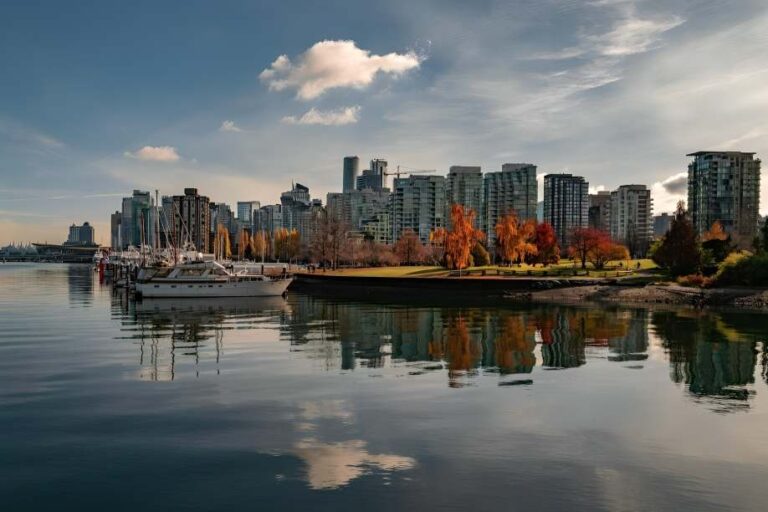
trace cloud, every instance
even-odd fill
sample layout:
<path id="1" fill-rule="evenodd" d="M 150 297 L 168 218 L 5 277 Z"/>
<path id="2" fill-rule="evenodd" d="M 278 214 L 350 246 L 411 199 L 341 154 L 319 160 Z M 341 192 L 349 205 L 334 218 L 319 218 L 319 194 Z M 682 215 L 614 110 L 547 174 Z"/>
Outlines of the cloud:
<path id="1" fill-rule="evenodd" d="M 587 38 L 590 42 L 594 44 L 595 50 L 603 56 L 627 56 L 646 52 L 652 49 L 659 40 L 661 35 L 685 22 L 683 18 L 674 16 L 669 18 L 660 20 L 642 19 L 634 17 L 629 17 L 618 22 L 611 31 L 600 36 Z"/>
<path id="2" fill-rule="evenodd" d="M 359 118 L 360 106 L 352 106 L 335 110 L 325 111 L 318 110 L 314 107 L 299 117 L 293 116 L 286 116 L 282 118 L 281 122 L 285 124 L 315 125 L 338 126 L 357 123 Z"/>
<path id="3" fill-rule="evenodd" d="M 674 175 L 661 182 L 661 186 L 668 192 L 671 194 L 675 194 L 680 195 L 687 193 L 688 179 L 688 175 L 685 171 Z"/>
<path id="4" fill-rule="evenodd" d="M 242 129 L 236 125 L 234 121 L 228 120 L 224 120 L 221 124 L 219 128 L 219 132 L 242 132 Z"/>
<path id="5" fill-rule="evenodd" d="M 136 151 L 132 152 L 125 151 L 124 156 L 127 157 L 145 161 L 166 162 L 176 162 L 181 159 L 175 147 L 167 146 L 145 146 Z"/>
<path id="6" fill-rule="evenodd" d="M 385 55 L 377 55 L 357 47 L 355 41 L 343 40 L 334 41 L 326 40 L 315 44 L 292 62 L 286 55 L 281 55 L 266 69 L 260 74 L 260 78 L 272 91 L 282 91 L 288 89 L 296 89 L 296 98 L 303 100 L 312 100 L 333 88 L 346 88 L 363 89 L 372 84 L 378 73 L 387 73 L 397 77 L 410 70 L 418 68 L 424 58 L 413 51 L 402 54 L 393 52 Z"/>

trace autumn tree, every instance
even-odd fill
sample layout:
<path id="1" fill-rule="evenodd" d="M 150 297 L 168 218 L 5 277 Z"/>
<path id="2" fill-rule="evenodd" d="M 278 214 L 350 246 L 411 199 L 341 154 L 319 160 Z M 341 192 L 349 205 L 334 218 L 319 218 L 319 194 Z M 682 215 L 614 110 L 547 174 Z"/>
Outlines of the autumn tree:
<path id="1" fill-rule="evenodd" d="M 653 260 L 660 266 L 669 270 L 673 276 L 687 275 L 695 273 L 699 270 L 701 262 L 701 251 L 696 231 L 685 210 L 683 201 L 678 203 L 674 217 L 671 222 L 670 229 L 662 239 L 653 256 Z"/>
<path id="2" fill-rule="evenodd" d="M 332 268 L 338 268 L 339 260 L 344 251 L 347 239 L 347 230 L 336 216 L 330 214 L 324 209 L 319 215 L 318 221 L 314 232 L 310 241 L 310 252 L 313 258 L 325 266 Z"/>
<path id="3" fill-rule="evenodd" d="M 469 266 L 470 262 L 471 252 L 475 245 L 485 238 L 482 231 L 474 227 L 476 212 L 470 208 L 466 208 L 462 205 L 454 203 L 451 207 L 451 230 L 447 232 L 445 239 L 445 250 L 446 262 L 449 268 L 460 271 Z"/>
<path id="4" fill-rule="evenodd" d="M 560 251 L 556 235 L 550 223 L 543 222 L 536 225 L 534 240 L 537 250 L 537 254 L 532 258 L 536 262 L 545 265 L 558 263 L 560 258 Z"/>
<path id="5" fill-rule="evenodd" d="M 471 252 L 472 264 L 474 266 L 486 266 L 490 265 L 490 256 L 488 252 L 482 243 L 476 242 Z"/>
<path id="6" fill-rule="evenodd" d="M 734 249 L 730 235 L 724 229 L 720 221 L 715 221 L 710 229 L 701 235 L 702 247 L 705 257 L 715 263 L 721 263 Z"/>
<path id="7" fill-rule="evenodd" d="M 586 264 L 589 259 L 590 252 L 594 251 L 598 245 L 610 244 L 610 238 L 608 234 L 600 230 L 592 228 L 576 228 L 571 235 L 571 244 L 568 251 L 571 258 L 581 261 L 581 268 L 586 270 Z"/>
<path id="8" fill-rule="evenodd" d="M 440 227 L 430 231 L 429 239 L 430 243 L 429 255 L 435 265 L 445 265 L 445 246 L 448 232 L 445 228 Z"/>
<path id="9" fill-rule="evenodd" d="M 497 253 L 503 261 L 510 263 L 522 261 L 527 257 L 535 256 L 538 252 L 535 242 L 535 233 L 536 229 L 535 222 L 531 220 L 520 222 L 517 217 L 516 213 L 510 212 L 500 218 L 495 228 Z"/>
<path id="10" fill-rule="evenodd" d="M 417 234 L 412 229 L 405 229 L 400 238 L 396 243 L 394 247 L 394 252 L 399 259 L 401 264 L 411 265 L 423 261 L 424 255 L 424 248 Z"/>
<path id="11" fill-rule="evenodd" d="M 214 259 L 221 260 L 229 259 L 231 256 L 231 247 L 229 234 L 229 230 L 222 224 L 218 224 L 214 241 Z"/>
<path id="12" fill-rule="evenodd" d="M 587 253 L 587 258 L 596 270 L 602 270 L 608 262 L 626 259 L 629 259 L 630 255 L 627 247 L 621 244 L 616 243 L 606 236 L 600 238 Z"/>
<path id="13" fill-rule="evenodd" d="M 246 253 L 250 248 L 250 238 L 249 234 L 246 230 L 241 228 L 238 232 L 237 248 L 238 254 L 238 259 L 242 260 L 246 257 Z"/>
<path id="14" fill-rule="evenodd" d="M 250 251 L 254 259 L 259 257 L 263 263 L 267 252 L 267 234 L 263 231 L 259 231 L 251 237 L 250 244 Z"/>

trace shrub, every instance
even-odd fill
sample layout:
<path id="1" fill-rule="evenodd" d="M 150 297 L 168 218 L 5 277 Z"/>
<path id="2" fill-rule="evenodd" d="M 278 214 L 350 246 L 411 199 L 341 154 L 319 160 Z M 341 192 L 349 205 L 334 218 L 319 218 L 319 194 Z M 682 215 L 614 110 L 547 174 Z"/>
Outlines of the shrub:
<path id="1" fill-rule="evenodd" d="M 731 253 L 721 264 L 715 278 L 716 284 L 721 286 L 730 285 L 759 286 L 768 286 L 768 254 L 762 254 L 754 255 L 745 251 L 735 253 Z"/>
<path id="2" fill-rule="evenodd" d="M 677 283 L 683 286 L 705 288 L 710 287 L 713 283 L 713 279 L 712 279 L 701 274 L 690 274 L 692 275 L 681 276 L 677 278 Z"/>

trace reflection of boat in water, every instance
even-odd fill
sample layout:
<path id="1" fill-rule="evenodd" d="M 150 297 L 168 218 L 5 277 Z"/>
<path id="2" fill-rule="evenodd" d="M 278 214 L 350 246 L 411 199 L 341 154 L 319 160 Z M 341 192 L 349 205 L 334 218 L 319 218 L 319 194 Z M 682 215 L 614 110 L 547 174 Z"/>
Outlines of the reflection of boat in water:
<path id="1" fill-rule="evenodd" d="M 250 274 L 246 272 L 232 273 L 216 261 L 196 261 L 169 267 L 145 268 L 139 273 L 136 284 L 136 292 L 143 297 L 152 298 L 162 298 L 171 297 L 175 298 L 194 297 L 210 298 L 229 297 L 278 297 L 283 295 L 293 279 L 286 273 L 276 277 Z"/>
<path id="2" fill-rule="evenodd" d="M 173 313 L 197 315 L 202 315 L 212 313 L 220 313 L 229 315 L 250 314 L 261 312 L 280 312 L 287 311 L 288 305 L 282 297 L 222 297 L 213 302 L 203 298 L 149 298 L 135 303 L 136 313 L 140 315 L 148 315 Z"/>

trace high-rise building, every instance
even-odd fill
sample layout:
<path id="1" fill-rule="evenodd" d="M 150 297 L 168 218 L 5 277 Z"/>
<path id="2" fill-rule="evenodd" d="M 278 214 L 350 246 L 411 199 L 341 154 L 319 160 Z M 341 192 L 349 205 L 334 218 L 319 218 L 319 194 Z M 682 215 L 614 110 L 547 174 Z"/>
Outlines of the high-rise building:
<path id="1" fill-rule="evenodd" d="M 390 206 L 390 192 L 388 188 L 377 191 L 370 189 L 365 190 L 340 193 L 328 193 L 327 198 L 327 208 L 330 215 L 354 231 L 359 231 L 363 223 L 381 213 L 388 213 Z"/>
<path id="2" fill-rule="evenodd" d="M 356 182 L 359 175 L 360 174 L 359 157 L 355 156 L 348 156 L 343 158 L 343 185 L 342 192 L 349 192 L 355 190 L 356 186 Z"/>
<path id="3" fill-rule="evenodd" d="M 606 232 L 610 232 L 611 210 L 611 191 L 600 191 L 596 194 L 589 194 L 588 227 Z"/>
<path id="4" fill-rule="evenodd" d="M 237 201 L 237 218 L 242 225 L 246 226 L 250 229 L 253 223 L 254 212 L 260 208 L 260 201 Z"/>
<path id="5" fill-rule="evenodd" d="M 231 207 L 225 203 L 214 203 L 209 203 L 210 217 L 210 232 L 215 233 L 217 232 L 219 226 L 226 228 L 230 235 L 230 238 L 233 242 L 237 235 L 238 229 L 237 219 L 233 213 Z"/>
<path id="6" fill-rule="evenodd" d="M 673 216 L 667 213 L 663 213 L 663 214 L 653 217 L 653 236 L 656 238 L 660 238 L 664 236 L 670 229 Z"/>
<path id="7" fill-rule="evenodd" d="M 173 196 L 173 216 L 172 225 L 173 231 L 176 235 L 176 245 L 182 247 L 187 243 L 192 243 L 197 251 L 204 252 L 211 250 L 211 222 L 210 201 L 208 197 L 199 195 L 197 188 L 184 188 L 184 195 Z"/>
<path id="8" fill-rule="evenodd" d="M 282 212 L 282 206 L 278 204 L 273 205 L 267 205 L 262 207 L 256 212 L 254 212 L 255 217 L 254 224 L 256 231 L 263 231 L 272 234 L 283 227 Z"/>
<path id="9" fill-rule="evenodd" d="M 110 215 L 110 245 L 113 250 L 118 250 L 122 247 L 121 238 L 121 226 L 122 214 L 119 210 L 114 213 Z"/>
<path id="10" fill-rule="evenodd" d="M 357 190 L 371 189 L 375 191 L 383 190 L 385 182 L 385 177 L 387 170 L 387 161 L 382 159 L 373 159 L 370 163 L 370 169 L 364 170 L 362 174 L 356 178 L 356 186 Z"/>
<path id="11" fill-rule="evenodd" d="M 538 190 L 536 173 L 537 169 L 536 165 L 525 163 L 505 163 L 500 172 L 490 172 L 485 174 L 484 179 L 481 228 L 486 232 L 489 247 L 493 247 L 495 242 L 495 227 L 501 217 L 514 211 L 520 220 L 537 219 Z"/>
<path id="12" fill-rule="evenodd" d="M 394 180 L 392 208 L 393 241 L 398 241 L 404 230 L 411 229 L 418 235 L 422 243 L 428 243 L 430 232 L 438 228 L 445 228 L 446 180 L 444 176 L 426 175 L 412 175 L 406 178 L 398 178 Z"/>
<path id="13" fill-rule="evenodd" d="M 626 245 L 632 257 L 645 257 L 652 237 L 652 200 L 650 190 L 644 185 L 623 185 L 610 194 L 610 234 L 613 239 Z"/>
<path id="14" fill-rule="evenodd" d="M 544 177 L 544 221 L 552 225 L 561 248 L 564 250 L 569 244 L 573 230 L 587 227 L 589 206 L 588 193 L 589 183 L 582 177 L 569 174 L 549 174 Z"/>
<path id="15" fill-rule="evenodd" d="M 476 215 L 475 220 L 475 227 L 480 227 L 482 223 L 483 177 L 481 167 L 477 166 L 450 166 L 446 181 L 446 196 L 447 200 L 446 207 L 446 220 L 450 226 L 450 209 L 453 204 L 459 204 L 474 211 Z"/>
<path id="16" fill-rule="evenodd" d="M 150 192 L 146 191 L 134 190 L 132 196 L 123 198 L 121 220 L 120 224 L 122 249 L 131 246 L 138 247 L 142 245 L 154 246 L 156 233 L 155 222 L 156 208 Z"/>
<path id="17" fill-rule="evenodd" d="M 68 238 L 64 245 L 94 245 L 94 228 L 87 221 L 80 225 L 72 224 L 69 228 Z"/>
<path id="18" fill-rule="evenodd" d="M 710 229 L 715 222 L 719 221 L 739 247 L 746 248 L 750 246 L 757 232 L 759 210 L 761 161 L 754 158 L 755 153 L 728 151 L 700 151 L 686 155 L 694 158 L 688 168 L 688 210 L 696 230 L 701 234 Z"/>
<path id="19" fill-rule="evenodd" d="M 292 189 L 281 194 L 281 206 L 283 227 L 288 230 L 299 229 L 300 217 L 301 213 L 305 211 L 309 208 L 311 202 L 309 188 L 303 185 L 296 183 Z"/>

